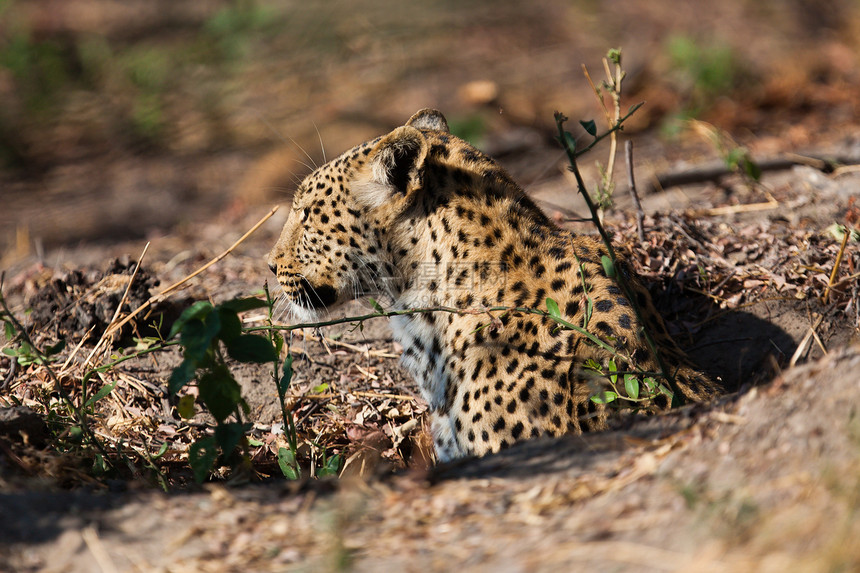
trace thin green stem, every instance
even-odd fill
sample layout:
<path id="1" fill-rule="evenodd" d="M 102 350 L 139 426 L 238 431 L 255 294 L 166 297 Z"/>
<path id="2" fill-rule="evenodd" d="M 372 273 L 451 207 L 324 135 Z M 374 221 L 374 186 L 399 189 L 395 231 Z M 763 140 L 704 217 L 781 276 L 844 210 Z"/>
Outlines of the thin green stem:
<path id="1" fill-rule="evenodd" d="M 286 346 L 286 359 L 289 363 L 290 373 L 288 377 L 292 378 L 292 359 L 289 344 L 280 334 L 275 334 L 276 330 L 274 327 L 273 314 L 275 299 L 271 296 L 268 285 L 268 280 L 264 284 L 267 307 L 268 336 L 270 341 L 277 350 L 273 365 L 273 378 L 278 396 L 284 425 L 284 433 L 296 464 L 295 471 L 300 477 L 300 471 L 297 458 L 298 442 L 294 417 L 291 410 L 287 410 L 285 399 L 286 388 L 282 386 L 280 358 L 280 344 L 275 344 L 275 336 L 279 336 L 279 341 Z M 286 371 L 283 376 L 287 376 Z"/>
<path id="2" fill-rule="evenodd" d="M 674 378 L 663 359 L 655 342 L 646 328 L 641 311 L 634 293 L 628 282 L 618 267 L 618 259 L 609 236 L 599 219 L 598 212 L 587 190 L 576 160 L 577 157 L 592 147 L 595 143 L 620 127 L 622 122 L 638 109 L 639 105 L 635 106 L 608 131 L 600 136 L 595 137 L 595 141 L 579 154 L 571 146 L 564 130 L 564 122 L 568 119 L 562 114 L 557 112 L 555 117 L 559 134 L 559 140 L 568 157 L 571 170 L 574 174 L 579 191 L 586 203 L 591 215 L 591 219 L 600 234 L 616 272 L 616 280 L 631 304 L 638 321 L 642 325 L 641 332 L 662 372 L 662 376 L 669 382 L 673 392 L 673 405 L 680 405 L 684 403 L 684 398 L 677 385 Z"/>
<path id="3" fill-rule="evenodd" d="M 637 111 L 646 102 L 641 102 L 632 106 L 628 112 L 615 123 L 612 127 L 602 134 L 595 136 L 593 141 L 584 148 L 575 150 L 573 154 L 575 158 L 585 154 L 598 144 L 601 141 L 617 131 L 623 131 L 623 123 Z M 558 117 L 565 117 L 557 112 L 556 119 L 558 122 Z M 565 146 L 565 151 L 567 151 L 567 146 Z M 567 154 L 570 158 L 570 153 Z"/>
<path id="4" fill-rule="evenodd" d="M 163 350 L 166 348 L 180 344 L 179 340 L 163 341 L 150 347 L 119 358 L 113 361 L 87 371 L 82 379 L 84 386 L 94 374 L 105 372 L 122 363 L 149 354 Z"/>
<path id="5" fill-rule="evenodd" d="M 559 317 L 551 315 L 549 312 L 533 308 L 521 307 L 496 306 L 483 309 L 461 309 L 450 307 L 438 306 L 436 307 L 418 308 L 379 312 L 363 315 L 346 317 L 311 323 L 302 323 L 290 325 L 277 325 L 253 327 L 243 329 L 246 333 L 276 330 L 281 331 L 290 331 L 307 328 L 316 328 L 348 323 L 359 323 L 370 319 L 441 312 L 452 313 L 461 315 L 470 314 L 477 315 L 496 312 L 516 312 L 535 315 L 550 319 L 567 329 L 575 331 L 585 337 L 594 344 L 620 358 L 629 359 L 619 354 L 617 350 L 592 333 Z"/>

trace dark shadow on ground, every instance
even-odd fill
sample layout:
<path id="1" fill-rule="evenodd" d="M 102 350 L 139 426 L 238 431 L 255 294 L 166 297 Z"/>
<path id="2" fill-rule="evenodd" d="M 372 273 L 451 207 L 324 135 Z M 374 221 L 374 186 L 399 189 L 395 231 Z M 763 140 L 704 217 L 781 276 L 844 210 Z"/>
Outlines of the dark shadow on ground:
<path id="1" fill-rule="evenodd" d="M 817 299 L 799 300 L 775 296 L 766 296 L 742 310 L 725 311 L 705 323 L 697 334 L 694 346 L 686 349 L 697 365 L 710 375 L 721 379 L 727 392 L 731 392 L 768 382 L 790 365 L 790 361 L 800 345 L 813 328 L 826 349 L 839 348 L 849 344 L 853 329 L 848 318 L 833 307 L 824 307 Z M 799 363 L 816 360 L 823 356 L 824 352 L 817 342 L 808 339 L 798 358 Z"/>

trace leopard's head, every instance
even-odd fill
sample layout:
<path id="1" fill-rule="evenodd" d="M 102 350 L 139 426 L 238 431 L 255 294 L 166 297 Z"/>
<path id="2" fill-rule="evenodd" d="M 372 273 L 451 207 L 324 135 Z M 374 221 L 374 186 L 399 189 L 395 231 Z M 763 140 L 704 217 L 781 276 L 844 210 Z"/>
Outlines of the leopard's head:
<path id="1" fill-rule="evenodd" d="M 439 111 L 423 110 L 415 114 L 406 124 L 381 137 L 357 146 L 321 167 L 305 178 L 294 194 L 292 207 L 279 239 L 268 256 L 269 267 L 276 275 L 289 303 L 290 310 L 296 319 L 307 322 L 317 321 L 326 310 L 350 300 L 374 293 L 390 294 L 396 287 L 394 256 L 390 235 L 396 225 L 402 224 L 401 215 L 414 205 L 422 190 L 425 161 L 428 153 L 427 131 L 448 131 L 447 123 Z"/>

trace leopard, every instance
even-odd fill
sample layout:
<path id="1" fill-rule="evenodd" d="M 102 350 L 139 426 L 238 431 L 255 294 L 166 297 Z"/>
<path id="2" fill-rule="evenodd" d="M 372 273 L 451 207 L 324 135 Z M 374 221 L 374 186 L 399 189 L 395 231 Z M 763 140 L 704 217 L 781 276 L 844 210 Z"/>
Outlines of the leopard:
<path id="1" fill-rule="evenodd" d="M 497 452 L 523 440 L 607 429 L 613 411 L 594 369 L 647 373 L 671 372 L 676 390 L 688 401 L 705 402 L 720 394 L 720 385 L 694 366 L 673 340 L 649 293 L 621 255 L 614 266 L 604 264 L 609 254 L 606 244 L 595 236 L 564 230 L 548 217 L 498 163 L 450 131 L 446 117 L 435 109 L 422 109 L 390 133 L 360 144 L 312 172 L 298 187 L 281 233 L 266 261 L 277 278 L 293 319 L 312 325 L 349 300 L 373 298 L 376 305 L 385 300 L 394 340 L 402 347 L 401 363 L 413 377 L 428 407 L 433 444 L 438 462 Z M 666 409 L 670 402 L 665 391 L 651 401 L 651 408 Z"/>

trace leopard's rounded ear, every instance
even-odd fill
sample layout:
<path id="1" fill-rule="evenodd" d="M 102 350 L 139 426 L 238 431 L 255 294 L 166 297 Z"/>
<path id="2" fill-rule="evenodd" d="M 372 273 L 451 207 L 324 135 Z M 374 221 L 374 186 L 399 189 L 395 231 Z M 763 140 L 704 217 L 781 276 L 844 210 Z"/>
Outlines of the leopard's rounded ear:
<path id="1" fill-rule="evenodd" d="M 417 112 L 407 121 L 405 125 L 414 127 L 418 129 L 424 129 L 449 133 L 450 131 L 448 124 L 443 114 L 437 110 L 429 108 L 425 108 Z"/>
<path id="2" fill-rule="evenodd" d="M 381 139 L 370 152 L 368 158 L 369 171 L 366 176 L 356 178 L 352 185 L 357 200 L 371 207 L 376 208 L 398 196 L 406 196 L 422 186 L 424 164 L 429 146 L 425 137 L 419 130 L 411 126 L 403 126 L 396 129 Z"/>

